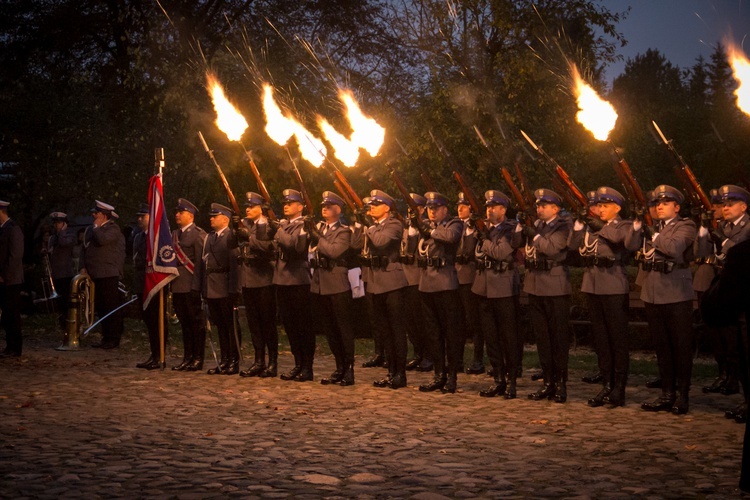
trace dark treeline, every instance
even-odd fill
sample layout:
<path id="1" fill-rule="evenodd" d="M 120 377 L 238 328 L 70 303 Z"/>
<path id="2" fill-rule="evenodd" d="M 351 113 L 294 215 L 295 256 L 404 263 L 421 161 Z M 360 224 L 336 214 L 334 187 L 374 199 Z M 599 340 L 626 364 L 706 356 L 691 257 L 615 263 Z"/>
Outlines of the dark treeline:
<path id="1" fill-rule="evenodd" d="M 0 25 L 0 95 L 3 118 L 0 122 L 0 197 L 12 202 L 11 212 L 25 230 L 28 250 L 52 209 L 84 216 L 96 197 L 114 204 L 126 224 L 146 197 L 147 181 L 154 171 L 153 148 L 162 146 L 166 152 L 165 191 L 169 205 L 180 195 L 205 208 L 211 201 L 226 202 L 223 190 L 195 135 L 200 129 L 214 149 L 237 196 L 257 188 L 240 149 L 213 126 L 214 115 L 205 86 L 205 70 L 214 70 L 251 125 L 243 141 L 253 151 L 272 195 L 293 184 L 287 154 L 264 135 L 259 85 L 266 80 L 277 88 L 279 100 L 312 129 L 317 112 L 345 131 L 336 86 L 353 88 L 364 110 L 388 129 L 381 155 L 345 173 L 363 195 L 369 188 L 371 175 L 395 194 L 386 163 L 398 168 L 412 191 L 426 191 L 418 173 L 424 168 L 440 190 L 452 196 L 459 190 L 450 177 L 451 168 L 430 141 L 429 130 L 439 137 L 466 170 L 478 195 L 489 187 L 507 190 L 500 177 L 496 156 L 484 149 L 472 129 L 477 124 L 503 163 L 519 159 L 535 187 L 549 186 L 549 170 L 521 153 L 519 129 L 524 129 L 570 172 L 584 191 L 605 183 L 617 187 L 607 146 L 593 139 L 575 120 L 576 106 L 570 90 L 569 61 L 581 68 L 586 79 L 612 101 L 620 116 L 612 136 L 646 189 L 663 182 L 675 183 L 671 160 L 650 135 L 649 122 L 656 119 L 708 189 L 737 179 L 733 170 L 748 163 L 750 123 L 736 107 L 732 93 L 735 83 L 720 44 L 709 61 L 698 59 L 692 68 L 677 68 L 654 49 L 631 60 L 609 90 L 603 84 L 603 71 L 625 41 L 617 31 L 617 24 L 627 13 L 613 12 L 593 1 L 467 0 L 360 1 L 180 0 L 5 0 Z M 314 198 L 332 186 L 329 175 L 301 162 L 302 173 Z M 720 144 L 710 124 L 714 123 L 729 147 Z M 404 156 L 394 139 L 404 144 L 410 156 Z"/>

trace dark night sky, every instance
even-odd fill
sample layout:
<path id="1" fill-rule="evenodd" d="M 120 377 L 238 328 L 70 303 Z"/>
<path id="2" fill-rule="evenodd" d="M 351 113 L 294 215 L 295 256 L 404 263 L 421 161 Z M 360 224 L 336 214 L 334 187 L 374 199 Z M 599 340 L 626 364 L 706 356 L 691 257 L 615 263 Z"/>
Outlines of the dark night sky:
<path id="1" fill-rule="evenodd" d="M 610 82 L 624 70 L 626 60 L 646 51 L 650 48 L 658 49 L 669 61 L 681 68 L 690 68 L 700 54 L 708 59 L 717 42 L 729 36 L 739 44 L 746 38 L 744 45 L 746 55 L 750 51 L 750 0 L 601 0 L 601 4 L 616 12 L 624 11 L 628 6 L 632 7 L 627 19 L 618 25 L 618 30 L 628 41 L 627 45 L 616 50 L 623 56 L 623 60 L 609 66 L 606 71 L 606 79 Z"/>

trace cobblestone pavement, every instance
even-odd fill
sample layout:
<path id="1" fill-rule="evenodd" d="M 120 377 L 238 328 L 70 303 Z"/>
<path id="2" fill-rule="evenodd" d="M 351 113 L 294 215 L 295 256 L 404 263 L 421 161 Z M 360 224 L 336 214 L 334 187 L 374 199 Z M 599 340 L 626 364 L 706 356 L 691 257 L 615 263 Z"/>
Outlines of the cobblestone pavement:
<path id="1" fill-rule="evenodd" d="M 550 497 L 605 498 L 640 496 L 651 498 L 723 498 L 737 496 L 743 427 L 725 419 L 721 410 L 738 404 L 739 396 L 704 396 L 695 382 L 689 415 L 645 414 L 638 405 L 657 396 L 658 391 L 644 388 L 644 379 L 631 380 L 626 408 L 589 408 L 585 402 L 598 388 L 578 382 L 581 373 L 572 373 L 568 403 L 532 402 L 524 396 L 538 385 L 526 374 L 519 384 L 519 399 L 481 398 L 476 393 L 491 381 L 486 375 L 460 375 L 458 394 L 420 393 L 416 387 L 430 378 L 430 374 L 409 374 L 409 387 L 397 391 L 372 387 L 371 381 L 384 375 L 384 369 L 355 369 L 357 383 L 352 387 L 322 386 L 317 380 L 333 371 L 331 356 L 316 358 L 316 382 L 301 383 L 264 379 L 134 369 L 139 356 L 134 352 L 89 350 L 68 353 L 36 348 L 20 359 L 0 360 L 0 496 L 47 498 L 151 497 L 186 498 L 226 497 L 261 498 L 377 497 L 450 498 Z M 281 369 L 289 369 L 292 358 L 285 352 L 280 359 Z M 245 357 L 242 368 L 247 368 L 252 361 Z"/>

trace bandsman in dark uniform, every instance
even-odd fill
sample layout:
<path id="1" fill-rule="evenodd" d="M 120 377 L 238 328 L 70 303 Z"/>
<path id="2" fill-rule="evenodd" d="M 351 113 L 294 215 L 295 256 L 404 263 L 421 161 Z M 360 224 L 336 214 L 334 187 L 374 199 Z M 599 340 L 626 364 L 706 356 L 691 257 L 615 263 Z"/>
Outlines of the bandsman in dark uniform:
<path id="1" fill-rule="evenodd" d="M 345 201 L 331 190 L 322 193 L 322 221 L 316 224 L 311 216 L 305 218 L 304 231 L 309 234 L 312 275 L 311 284 L 312 304 L 316 319 L 321 321 L 336 363 L 336 369 L 329 377 L 321 379 L 321 385 L 338 384 L 345 386 L 354 384 L 354 366 L 355 323 L 352 292 L 348 274 L 349 255 L 351 251 L 352 230 L 348 226 L 341 223 L 340 218 Z"/>
<path id="2" fill-rule="evenodd" d="M 181 326 L 184 349 L 183 361 L 171 369 L 179 371 L 198 371 L 203 369 L 206 331 L 204 314 L 202 310 L 200 289 L 192 289 L 196 266 L 200 265 L 206 236 L 206 232 L 195 224 L 194 220 L 198 210 L 194 204 L 183 198 L 179 198 L 175 210 L 175 221 L 178 228 L 172 232 L 173 243 L 178 261 L 179 276 L 170 282 L 172 294 L 173 307 Z"/>
<path id="3" fill-rule="evenodd" d="M 67 213 L 59 212 L 54 212 L 49 215 L 53 222 L 54 230 L 49 239 L 46 251 L 49 261 L 52 281 L 58 296 L 57 303 L 58 319 L 60 327 L 64 329 L 66 324 L 71 282 L 75 272 L 73 257 L 74 248 L 77 242 L 76 234 L 68 225 Z"/>
<path id="4" fill-rule="evenodd" d="M 472 288 L 473 293 L 480 297 L 479 302 L 481 325 L 494 375 L 494 384 L 487 389 L 480 391 L 481 397 L 493 397 L 502 395 L 507 399 L 513 399 L 517 397 L 516 378 L 521 361 L 519 345 L 520 341 L 517 322 L 520 286 L 520 278 L 514 257 L 516 249 L 512 244 L 512 239 L 517 223 L 507 219 L 506 214 L 511 200 L 504 194 L 496 189 L 485 192 L 487 223 L 486 233 L 478 232 L 478 240 L 476 250 L 476 275 Z"/>
<path id="5" fill-rule="evenodd" d="M 464 228 L 457 251 L 455 265 L 459 283 L 458 289 L 462 307 L 462 330 L 464 334 L 465 341 L 471 340 L 473 347 L 473 361 L 466 369 L 466 374 L 480 374 L 485 372 L 484 361 L 484 347 L 485 341 L 479 318 L 479 302 L 472 296 L 471 289 L 476 274 L 475 251 L 477 244 L 477 239 L 473 217 L 478 217 L 480 214 L 473 214 L 470 205 L 463 192 L 459 192 L 457 203 L 457 218 L 463 223 Z"/>
<path id="6" fill-rule="evenodd" d="M 6 331 L 6 348 L 0 353 L 1 357 L 20 357 L 22 354 L 23 340 L 20 307 L 20 297 L 22 285 L 24 281 L 23 268 L 24 239 L 22 231 L 15 221 L 9 217 L 8 210 L 10 203 L 5 201 L 0 201 L 0 309 L 3 313 L 0 317 L 0 327 Z"/>
<path id="7" fill-rule="evenodd" d="M 275 254 L 273 240 L 278 224 L 262 213 L 265 200 L 259 193 L 247 192 L 245 205 L 246 217 L 242 220 L 240 229 L 236 230 L 239 247 L 239 278 L 247 320 L 254 351 L 254 361 L 250 368 L 239 373 L 243 377 L 276 377 L 278 368 L 278 332 L 276 326 L 276 299 L 273 278 Z M 266 364 L 266 351 L 269 355 Z"/>
<path id="8" fill-rule="evenodd" d="M 308 236 L 303 230 L 304 221 L 302 215 L 304 205 L 302 193 L 293 189 L 284 189 L 282 202 L 285 219 L 280 222 L 280 226 L 274 237 L 276 256 L 273 283 L 276 287 L 277 302 L 284 328 L 288 337 L 295 364 L 290 371 L 281 375 L 281 379 L 301 382 L 313 380 L 313 366 L 316 343 L 315 334 L 311 325 L 310 302 L 310 276 L 308 264 Z"/>
<path id="9" fill-rule="evenodd" d="M 210 320 L 217 326 L 221 356 L 221 361 L 219 367 L 208 369 L 207 374 L 236 375 L 239 371 L 240 352 L 239 347 L 239 332 L 236 328 L 234 312 L 234 306 L 240 291 L 237 276 L 237 250 L 229 223 L 233 214 L 231 209 L 218 203 L 211 203 L 210 222 L 212 231 L 206 237 L 200 260 L 196 265 L 193 283 L 193 290 L 199 289 L 207 304 Z"/>
<path id="10" fill-rule="evenodd" d="M 418 287 L 421 271 L 417 264 L 417 248 L 419 241 L 419 235 L 418 230 L 410 231 L 411 225 L 411 216 L 404 227 L 401 249 L 401 263 L 409 285 L 404 290 L 405 297 L 408 332 L 408 337 L 412 345 L 414 357 L 406 363 L 406 370 L 427 371 L 433 371 L 433 366 L 427 346 L 427 338 L 422 311 L 421 300 Z M 426 199 L 418 193 L 410 193 L 410 197 L 417 204 L 418 217 L 424 219 Z"/>
<path id="11" fill-rule="evenodd" d="M 150 370 L 161 368 L 160 357 L 161 351 L 159 331 L 159 311 L 160 307 L 159 300 L 152 299 L 145 310 L 143 309 L 145 281 L 147 262 L 147 231 L 150 217 L 148 204 L 142 204 L 136 214 L 138 227 L 133 236 L 133 291 L 139 298 L 138 303 L 140 307 L 142 319 L 146 325 L 149 340 L 150 356 L 145 362 L 139 363 L 135 367 Z M 167 344 L 168 328 L 165 314 L 162 318 L 164 325 L 165 347 Z"/>
<path id="12" fill-rule="evenodd" d="M 643 409 L 649 411 L 670 411 L 676 414 L 685 414 L 689 408 L 689 392 L 695 341 L 692 326 L 693 299 L 692 274 L 688 267 L 693 258 L 693 246 L 696 236 L 696 227 L 693 221 L 679 216 L 680 206 L 684 200 L 682 193 L 672 186 L 660 185 L 652 193 L 657 201 L 656 207 L 657 217 L 655 227 L 644 227 L 643 261 L 641 265 L 648 273 L 644 274 L 641 286 L 641 299 L 644 303 L 650 330 L 655 342 L 663 395 L 654 401 L 641 404 Z M 637 231 L 641 225 L 637 219 L 633 225 Z M 679 396 L 674 392 L 679 389 Z"/>
<path id="13" fill-rule="evenodd" d="M 536 199 L 537 220 L 534 225 L 519 225 L 514 232 L 514 246 L 519 244 L 525 238 L 525 263 L 526 273 L 523 290 L 529 295 L 529 309 L 532 326 L 536 335 L 538 355 L 544 376 L 544 383 L 542 387 L 528 396 L 531 400 L 551 399 L 558 403 L 564 403 L 567 399 L 568 356 L 569 350 L 569 316 L 571 289 L 568 268 L 564 263 L 568 247 L 567 243 L 571 227 L 570 221 L 561 216 L 562 199 L 556 192 L 546 189 L 537 189 L 534 194 Z"/>
<path id="14" fill-rule="evenodd" d="M 419 386 L 420 391 L 427 392 L 439 390 L 445 393 L 455 393 L 457 386 L 457 374 L 463 361 L 464 337 L 461 331 L 461 309 L 458 291 L 458 279 L 455 267 L 455 257 L 464 227 L 460 220 L 449 215 L 449 199 L 439 192 L 429 192 L 425 194 L 429 222 L 413 221 L 415 227 L 419 227 L 420 239 L 418 249 L 418 264 L 421 269 L 419 289 L 422 301 L 424 319 L 434 366 L 434 377 L 433 382 Z"/>
<path id="15" fill-rule="evenodd" d="M 581 288 L 587 300 L 600 372 L 603 378 L 603 388 L 587 402 L 592 408 L 608 404 L 621 407 L 625 401 L 625 390 L 629 368 L 628 332 L 629 284 L 624 265 L 630 255 L 639 249 L 641 242 L 640 232 L 634 232 L 632 221 L 623 221 L 619 214 L 626 200 L 615 188 L 601 187 L 596 191 L 598 215 L 580 214 L 574 225 L 569 244 L 570 248 L 578 248 L 585 268 Z"/>
<path id="16" fill-rule="evenodd" d="M 87 228 L 84 235 L 84 241 L 81 272 L 89 275 L 93 281 L 95 293 L 95 307 L 99 316 L 102 317 L 120 306 L 119 280 L 122 276 L 125 257 L 125 238 L 120 228 L 114 221 L 118 217 L 112 205 L 96 200 L 95 207 L 91 209 L 94 220 L 93 225 Z M 122 312 L 120 309 L 102 322 L 102 342 L 92 346 L 110 350 L 119 346 L 123 331 L 123 319 Z"/>
<path id="17" fill-rule="evenodd" d="M 368 293 L 372 294 L 373 323 L 372 328 L 381 335 L 388 364 L 388 374 L 386 378 L 373 382 L 373 386 L 397 389 L 406 386 L 407 334 L 405 320 L 405 289 L 408 284 L 400 258 L 400 251 L 403 233 L 403 224 L 390 214 L 395 208 L 395 202 L 391 196 L 381 190 L 371 190 L 370 213 L 374 222 L 365 232 L 370 255 L 370 272 L 367 285 Z"/>

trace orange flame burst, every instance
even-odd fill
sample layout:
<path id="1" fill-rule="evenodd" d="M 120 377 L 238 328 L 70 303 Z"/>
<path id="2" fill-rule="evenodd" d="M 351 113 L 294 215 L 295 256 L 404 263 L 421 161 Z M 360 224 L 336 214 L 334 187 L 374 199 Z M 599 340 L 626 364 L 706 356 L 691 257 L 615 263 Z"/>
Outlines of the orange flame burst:
<path id="1" fill-rule="evenodd" d="M 283 113 L 273 97 L 273 89 L 269 84 L 264 85 L 263 107 L 266 120 L 265 131 L 272 140 L 281 146 L 285 146 L 291 138 L 295 136 L 302 157 L 316 167 L 321 167 L 327 152 L 324 144 L 293 117 Z"/>
<path id="2" fill-rule="evenodd" d="M 347 117 L 353 131 L 350 141 L 357 146 L 365 150 L 373 157 L 377 155 L 384 141 L 385 135 L 385 129 L 381 126 L 373 119 L 365 116 L 362 112 L 351 91 L 345 90 L 340 90 L 339 95 L 340 100 L 344 103 L 347 111 Z"/>
<path id="3" fill-rule="evenodd" d="M 745 114 L 750 114 L 750 62 L 741 49 L 730 43 L 727 43 L 727 51 L 729 62 L 732 68 L 734 77 L 738 81 L 738 86 L 734 93 L 737 97 L 737 105 Z"/>
<path id="4" fill-rule="evenodd" d="M 326 139 L 333 148 L 335 156 L 347 167 L 353 167 L 356 163 L 359 157 L 359 146 L 339 133 L 325 118 L 318 116 L 318 125 Z"/>
<path id="5" fill-rule="evenodd" d="M 219 129 L 226 134 L 229 140 L 234 141 L 239 141 L 248 127 L 248 123 L 240 112 L 228 100 L 221 85 L 215 75 L 209 72 L 207 75 L 207 88 L 211 96 L 213 104 L 217 117 L 216 124 Z"/>
<path id="6" fill-rule="evenodd" d="M 573 67 L 572 70 L 575 87 L 573 88 L 576 97 L 579 110 L 576 116 L 577 121 L 583 125 L 586 129 L 592 133 L 595 138 L 601 141 L 605 141 L 614 127 L 618 116 L 613 106 L 608 102 L 599 97 L 595 90 L 581 78 L 577 68 Z"/>

